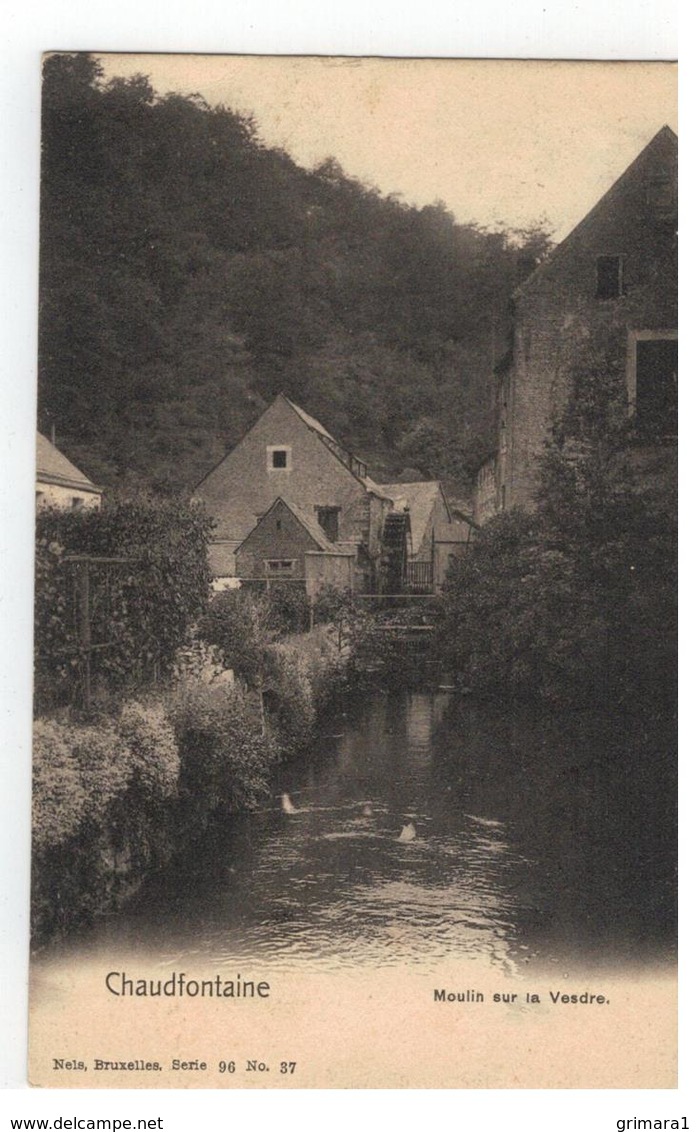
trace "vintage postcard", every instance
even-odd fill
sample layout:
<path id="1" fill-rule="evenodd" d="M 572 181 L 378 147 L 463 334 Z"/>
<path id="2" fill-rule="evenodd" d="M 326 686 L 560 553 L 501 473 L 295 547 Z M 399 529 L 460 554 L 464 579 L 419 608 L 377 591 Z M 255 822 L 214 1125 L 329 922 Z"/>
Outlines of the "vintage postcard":
<path id="1" fill-rule="evenodd" d="M 39 1087 L 268 1088 L 668 1089 L 676 1087 L 676 679 L 677 191 L 676 74 L 674 64 L 96 54 L 61 52 L 43 58 L 30 1039 L 29 1080 Z"/>

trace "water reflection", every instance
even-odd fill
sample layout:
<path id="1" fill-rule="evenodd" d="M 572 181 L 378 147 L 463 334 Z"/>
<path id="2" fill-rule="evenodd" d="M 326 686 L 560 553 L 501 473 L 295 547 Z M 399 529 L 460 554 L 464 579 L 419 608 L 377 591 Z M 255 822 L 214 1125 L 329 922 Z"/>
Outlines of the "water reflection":
<path id="1" fill-rule="evenodd" d="M 137 950 L 167 967 L 203 958 L 224 967 L 252 959 L 269 969 L 366 964 L 386 966 L 466 958 L 513 970 L 531 963 L 607 962 L 667 955 L 673 935 L 672 754 L 662 733 L 614 728 L 607 720 L 587 714 L 561 720 L 500 713 L 445 694 L 378 695 L 327 720 L 327 729 L 308 759 L 282 772 L 270 807 L 213 832 L 195 856 L 155 879 L 125 913 L 94 930 L 86 943 L 91 951 Z M 414 839 L 399 839 L 407 823 L 415 827 Z"/>

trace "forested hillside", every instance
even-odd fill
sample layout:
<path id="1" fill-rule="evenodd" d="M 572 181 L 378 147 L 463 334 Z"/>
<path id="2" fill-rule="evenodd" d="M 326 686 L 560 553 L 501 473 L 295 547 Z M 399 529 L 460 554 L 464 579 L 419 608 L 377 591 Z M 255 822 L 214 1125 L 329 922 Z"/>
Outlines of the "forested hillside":
<path id="1" fill-rule="evenodd" d="M 404 471 L 446 477 L 456 487 L 467 484 L 490 439 L 487 375 L 506 345 L 508 298 L 514 286 L 547 248 L 544 232 L 502 233 L 457 223 L 441 204 L 416 209 L 352 180 L 330 159 L 311 172 L 259 141 L 253 120 L 220 107 L 209 107 L 197 94 L 156 96 L 146 76 L 104 82 L 99 63 L 90 55 L 54 55 L 45 61 L 42 171 L 39 426 L 46 433 L 55 425 L 58 445 L 100 485 L 144 485 L 167 492 L 190 488 L 235 443 L 276 393 L 284 390 L 368 462 L 373 472 L 394 477 Z M 464 153 L 464 178 L 469 176 L 468 153 Z"/>

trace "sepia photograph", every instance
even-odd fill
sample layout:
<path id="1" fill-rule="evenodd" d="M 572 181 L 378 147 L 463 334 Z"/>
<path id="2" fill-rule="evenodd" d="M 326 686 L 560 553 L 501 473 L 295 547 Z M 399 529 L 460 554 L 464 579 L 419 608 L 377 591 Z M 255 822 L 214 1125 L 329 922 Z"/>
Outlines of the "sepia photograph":
<path id="1" fill-rule="evenodd" d="M 89 53 L 49 52 L 42 61 L 39 338 L 37 420 L 29 1083 L 50 1088 L 669 1089 L 677 1087 L 677 72 L 674 63 Z"/>

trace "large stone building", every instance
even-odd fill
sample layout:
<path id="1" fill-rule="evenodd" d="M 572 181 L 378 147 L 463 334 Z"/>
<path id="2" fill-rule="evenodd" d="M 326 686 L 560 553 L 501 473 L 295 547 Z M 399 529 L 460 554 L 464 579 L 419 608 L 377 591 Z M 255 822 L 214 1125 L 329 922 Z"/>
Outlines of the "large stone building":
<path id="1" fill-rule="evenodd" d="M 231 452 L 202 480 L 195 494 L 216 522 L 215 539 L 211 547 L 211 567 L 220 587 L 236 581 L 304 581 L 310 593 L 327 583 L 346 590 L 391 592 L 396 586 L 417 585 L 430 588 L 444 580 L 434 575 L 433 562 L 445 560 L 432 548 L 447 532 L 451 548 L 464 544 L 462 524 L 454 523 L 440 485 L 432 481 L 379 485 L 369 477 L 366 465 L 342 445 L 316 420 L 281 393 Z"/>
<path id="2" fill-rule="evenodd" d="M 677 427 L 677 137 L 664 126 L 590 212 L 513 295 L 512 348 L 494 376 L 498 435 L 491 455 L 478 472 L 475 493 L 475 519 L 480 523 L 499 510 L 534 505 L 539 477 L 539 460 L 553 421 L 563 409 L 570 394 L 573 375 L 603 355 L 623 385 L 629 414 L 635 421 L 639 447 L 671 446 Z"/>
<path id="3" fill-rule="evenodd" d="M 84 508 L 99 508 L 101 504 L 102 490 L 89 480 L 54 444 L 41 434 L 37 432 L 36 455 L 36 503 L 37 509 L 56 507 L 64 510 Z"/>

